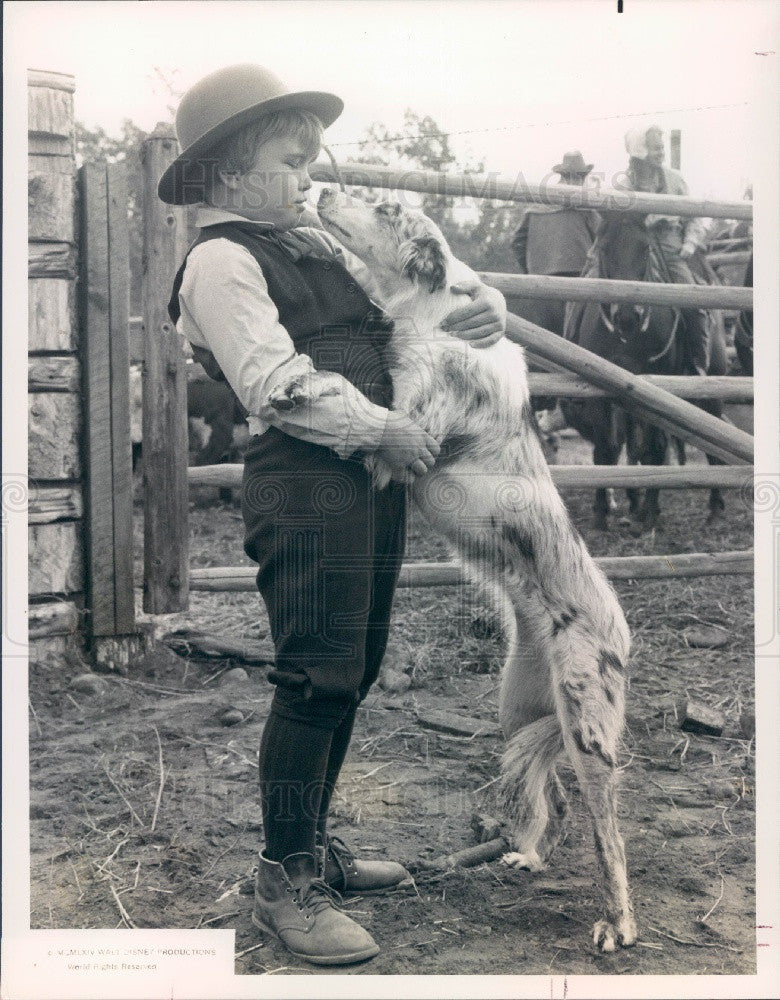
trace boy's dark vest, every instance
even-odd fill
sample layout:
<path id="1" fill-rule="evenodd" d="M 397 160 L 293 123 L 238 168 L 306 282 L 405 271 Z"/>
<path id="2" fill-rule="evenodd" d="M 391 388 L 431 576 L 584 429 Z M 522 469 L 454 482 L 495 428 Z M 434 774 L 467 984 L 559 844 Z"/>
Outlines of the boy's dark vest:
<path id="1" fill-rule="evenodd" d="M 269 296 L 277 307 L 280 322 L 292 338 L 296 352 L 310 356 L 315 369 L 340 373 L 373 402 L 388 407 L 392 400 L 392 384 L 381 352 L 389 337 L 391 326 L 339 261 L 323 252 L 323 257 L 309 255 L 298 258 L 279 238 L 273 230 L 260 230 L 255 226 L 230 222 L 206 227 L 190 248 L 187 255 L 197 246 L 210 240 L 224 238 L 245 247 L 259 264 L 267 284 Z M 212 378 L 225 382 L 225 377 L 212 353 L 205 349 L 193 346 L 195 358 Z M 187 260 L 186 256 L 175 277 L 168 311 L 175 324 L 180 315 L 179 294 Z"/>

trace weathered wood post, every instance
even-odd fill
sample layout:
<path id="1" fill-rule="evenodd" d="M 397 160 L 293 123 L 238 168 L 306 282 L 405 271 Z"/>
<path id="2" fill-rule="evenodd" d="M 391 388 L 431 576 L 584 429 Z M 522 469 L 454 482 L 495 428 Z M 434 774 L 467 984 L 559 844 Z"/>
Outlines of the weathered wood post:
<path id="1" fill-rule="evenodd" d="M 672 168 L 679 170 L 681 165 L 681 132 L 678 128 L 670 131 L 670 163 Z"/>
<path id="2" fill-rule="evenodd" d="M 129 298 L 129 245 L 125 164 L 87 163 L 79 171 L 81 231 L 80 240 L 80 294 L 84 417 L 83 450 L 85 470 L 85 553 L 91 651 L 96 664 L 106 670 L 123 670 L 141 650 L 142 637 L 136 633 L 133 580 L 133 529 L 130 425 L 128 328 Z"/>
<path id="3" fill-rule="evenodd" d="M 84 606 L 85 576 L 82 549 L 83 525 L 82 464 L 80 450 L 81 429 L 79 335 L 75 303 L 76 268 L 74 111 L 73 106 L 74 78 L 67 74 L 32 70 L 28 72 L 28 228 L 29 250 L 28 282 L 29 422 L 28 427 L 29 527 L 29 654 L 31 663 L 65 665 L 70 657 L 83 651 L 82 615 Z"/>
<path id="4" fill-rule="evenodd" d="M 187 610 L 189 583 L 186 382 L 181 344 L 167 311 L 173 278 L 179 262 L 186 223 L 184 210 L 165 205 L 157 198 L 157 184 L 163 172 L 177 155 L 177 142 L 171 125 L 160 123 L 144 142 L 143 155 L 144 190 L 143 201 L 143 273 L 142 288 L 144 333 L 143 398 L 144 562 L 144 610 L 152 615 Z"/>

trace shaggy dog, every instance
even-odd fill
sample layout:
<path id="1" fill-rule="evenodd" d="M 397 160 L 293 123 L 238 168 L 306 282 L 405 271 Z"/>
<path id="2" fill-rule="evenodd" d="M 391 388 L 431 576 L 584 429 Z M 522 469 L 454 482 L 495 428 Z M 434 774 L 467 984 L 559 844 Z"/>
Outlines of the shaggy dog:
<path id="1" fill-rule="evenodd" d="M 636 928 L 628 891 L 624 850 L 616 815 L 616 760 L 624 716 L 624 675 L 630 644 L 628 629 L 614 591 L 587 551 L 551 481 L 529 399 L 523 350 L 504 338 L 491 348 L 478 350 L 440 330 L 441 320 L 459 303 L 450 286 L 474 274 L 454 258 L 438 227 L 422 214 L 391 203 L 370 205 L 346 194 L 325 189 L 318 205 L 324 227 L 368 266 L 381 292 L 381 304 L 395 324 L 388 348 L 395 408 L 405 412 L 439 442 L 441 450 L 433 470 L 412 483 L 413 499 L 432 525 L 452 542 L 470 576 L 498 594 L 509 621 L 509 647 L 503 673 L 498 716 L 508 742 L 502 764 L 501 799 L 512 826 L 510 840 L 515 850 L 503 858 L 507 863 L 534 871 L 543 868 L 561 836 L 567 801 L 555 770 L 564 751 L 571 761 L 593 822 L 596 851 L 604 888 L 606 915 L 593 926 L 593 941 L 604 952 L 636 942 Z M 268 402 L 280 409 L 336 391 L 328 372 L 316 372 L 287 380 L 272 391 Z M 367 459 L 377 489 L 389 482 L 390 469 L 381 461 Z"/>

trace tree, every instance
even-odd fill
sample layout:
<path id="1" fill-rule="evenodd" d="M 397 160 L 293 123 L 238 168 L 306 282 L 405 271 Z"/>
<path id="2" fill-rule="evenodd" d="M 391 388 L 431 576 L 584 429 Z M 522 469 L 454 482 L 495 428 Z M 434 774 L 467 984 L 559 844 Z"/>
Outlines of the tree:
<path id="1" fill-rule="evenodd" d="M 510 243 L 517 221 L 516 207 L 499 202 L 476 199 L 474 209 L 475 220 L 459 221 L 454 210 L 454 198 L 446 195 L 420 194 L 421 210 L 438 224 L 456 256 L 476 269 L 514 271 L 516 266 Z M 353 162 L 394 166 L 398 168 L 455 173 L 483 173 L 485 163 L 460 163 L 451 147 L 449 135 L 441 130 L 434 118 L 406 109 L 402 130 L 394 135 L 381 123 L 371 124 L 359 146 L 360 153 Z M 380 198 L 375 189 L 364 189 L 363 193 L 371 202 Z"/>

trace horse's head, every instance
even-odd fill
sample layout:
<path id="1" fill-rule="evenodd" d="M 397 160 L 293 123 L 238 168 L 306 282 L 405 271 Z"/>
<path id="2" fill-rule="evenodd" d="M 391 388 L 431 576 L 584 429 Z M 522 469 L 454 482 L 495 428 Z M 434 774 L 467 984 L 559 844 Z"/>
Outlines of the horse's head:
<path id="1" fill-rule="evenodd" d="M 603 278 L 642 281 L 647 277 L 650 248 L 650 237 L 644 222 L 644 216 L 630 213 L 605 212 L 598 236 L 598 246 L 600 261 L 600 273 Z"/>
<path id="2" fill-rule="evenodd" d="M 670 340 L 675 322 L 675 311 L 669 307 L 627 303 L 613 303 L 602 305 L 602 319 L 615 338 L 615 361 L 634 372 L 647 372 L 663 358 L 663 369 L 672 360 L 669 356 Z M 650 246 L 651 239 L 644 221 L 644 216 L 632 213 L 605 213 L 598 239 L 599 271 L 601 277 L 618 280 L 646 282 L 660 279 L 652 273 Z"/>

